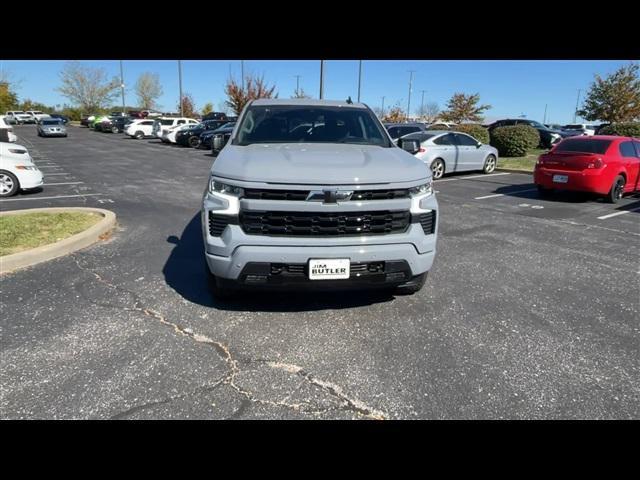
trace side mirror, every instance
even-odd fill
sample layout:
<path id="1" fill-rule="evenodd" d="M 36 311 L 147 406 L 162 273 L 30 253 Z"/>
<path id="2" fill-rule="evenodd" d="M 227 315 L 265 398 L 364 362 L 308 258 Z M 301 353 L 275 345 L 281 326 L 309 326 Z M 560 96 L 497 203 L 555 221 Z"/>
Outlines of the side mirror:
<path id="1" fill-rule="evenodd" d="M 402 139 L 402 138 L 398 140 L 398 145 L 404 150 L 414 155 L 419 152 L 420 148 L 420 144 L 419 140 L 413 139 Z"/>
<path id="2" fill-rule="evenodd" d="M 482 142 L 478 142 L 476 145 L 476 148 L 480 148 L 483 144 Z"/>

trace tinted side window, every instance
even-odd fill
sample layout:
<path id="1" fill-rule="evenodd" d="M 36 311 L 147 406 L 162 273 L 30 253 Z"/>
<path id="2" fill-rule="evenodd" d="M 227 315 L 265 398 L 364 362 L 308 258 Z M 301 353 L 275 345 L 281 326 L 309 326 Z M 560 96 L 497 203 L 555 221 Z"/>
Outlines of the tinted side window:
<path id="1" fill-rule="evenodd" d="M 631 141 L 626 141 L 628 142 L 622 142 L 619 147 L 619 149 L 621 156 L 626 157 L 636 157 L 636 153 L 632 143 Z"/>
<path id="2" fill-rule="evenodd" d="M 635 141 L 632 143 L 634 143 L 636 151 L 636 156 L 640 158 L 640 142 Z"/>
<path id="3" fill-rule="evenodd" d="M 460 134 L 455 134 L 455 140 L 457 145 L 466 146 L 476 146 L 477 142 L 472 138 L 466 135 Z"/>
<path id="4" fill-rule="evenodd" d="M 392 138 L 396 138 L 400 136 L 401 135 L 398 135 L 399 128 L 397 127 L 392 127 L 388 129 L 389 134 Z"/>
<path id="5" fill-rule="evenodd" d="M 400 131 L 401 137 L 410 133 L 419 132 L 421 128 L 417 127 L 401 127 Z"/>
<path id="6" fill-rule="evenodd" d="M 452 136 L 451 134 L 447 134 L 440 137 L 435 140 L 434 139 L 434 144 L 441 145 L 453 145 Z"/>

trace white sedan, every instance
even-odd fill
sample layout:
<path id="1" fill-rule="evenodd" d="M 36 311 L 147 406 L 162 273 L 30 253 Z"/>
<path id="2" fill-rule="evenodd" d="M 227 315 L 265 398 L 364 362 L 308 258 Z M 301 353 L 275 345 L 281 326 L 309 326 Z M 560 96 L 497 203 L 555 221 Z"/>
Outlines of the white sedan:
<path id="1" fill-rule="evenodd" d="M 43 177 L 42 173 L 33 162 L 27 150 L 24 146 L 5 142 L 0 142 L 0 198 L 12 196 L 22 189 L 31 189 L 39 187 L 43 184 Z"/>
<path id="2" fill-rule="evenodd" d="M 489 145 L 483 144 L 473 137 L 464 133 L 438 130 L 434 131 L 428 130 L 423 132 L 413 133 L 404 136 L 398 141 L 411 140 L 418 140 L 420 148 L 414 155 L 425 163 L 432 171 L 433 179 L 440 179 L 445 173 L 480 170 L 487 174 L 493 172 L 497 166 L 498 154 L 497 149 Z"/>

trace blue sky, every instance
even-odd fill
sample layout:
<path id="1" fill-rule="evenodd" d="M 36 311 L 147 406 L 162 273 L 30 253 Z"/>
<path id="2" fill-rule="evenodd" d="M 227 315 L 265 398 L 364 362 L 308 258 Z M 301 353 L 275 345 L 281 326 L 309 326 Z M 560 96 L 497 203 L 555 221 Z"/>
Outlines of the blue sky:
<path id="1" fill-rule="evenodd" d="M 629 61 L 574 61 L 482 61 L 478 60 L 430 61 L 391 61 L 363 60 L 361 100 L 373 107 L 379 107 L 385 95 L 385 109 L 398 103 L 406 110 L 408 94 L 409 70 L 414 70 L 411 103 L 413 112 L 420 106 L 423 89 L 425 102 L 436 101 L 442 110 L 454 92 L 480 93 L 481 102 L 490 104 L 494 107 L 485 114 L 488 119 L 523 115 L 542 122 L 547 103 L 547 123 L 572 123 L 579 88 L 583 98 L 596 73 L 607 75 Z M 240 61 L 182 60 L 183 91 L 191 93 L 198 109 L 211 100 L 216 107 L 225 99 L 224 86 L 229 74 L 240 77 Z M 18 92 L 20 99 L 28 98 L 52 105 L 69 102 L 54 90 L 59 84 L 59 73 L 65 61 L 0 61 L 0 68 L 8 72 L 13 79 L 20 81 Z M 295 75 L 300 75 L 300 86 L 309 94 L 317 98 L 319 91 L 319 60 L 303 61 L 261 61 L 244 60 L 245 73 L 263 74 L 268 82 L 275 85 L 280 98 L 287 98 L 293 95 L 296 85 Z M 124 60 L 124 67 L 127 104 L 136 104 L 132 87 L 139 75 L 146 71 L 159 74 L 164 93 L 159 100 L 163 110 L 175 110 L 178 99 L 178 73 L 176 61 L 162 61 Z M 342 100 L 350 96 L 355 101 L 357 97 L 358 60 L 325 61 L 325 98 Z M 110 76 L 119 75 L 119 62 L 115 60 L 82 61 L 90 66 L 104 68 Z"/>

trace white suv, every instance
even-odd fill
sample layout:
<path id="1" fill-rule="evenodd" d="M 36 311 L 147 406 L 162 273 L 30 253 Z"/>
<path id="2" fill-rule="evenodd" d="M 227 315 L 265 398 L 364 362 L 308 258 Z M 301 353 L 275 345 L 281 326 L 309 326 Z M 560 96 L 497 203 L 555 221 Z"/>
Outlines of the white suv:
<path id="1" fill-rule="evenodd" d="M 129 136 L 140 140 L 146 137 L 153 136 L 152 130 L 154 125 L 154 121 L 145 119 L 138 119 L 129 124 L 126 128 L 124 133 Z"/>
<path id="2" fill-rule="evenodd" d="M 161 139 L 166 130 L 168 134 L 168 131 L 173 127 L 191 124 L 195 125 L 199 123 L 197 120 L 189 118 L 183 117 L 163 117 L 155 120 L 153 127 L 153 135 Z M 166 138 L 163 142 L 167 142 Z"/>
<path id="3" fill-rule="evenodd" d="M 45 113 L 41 111 L 26 111 L 25 113 L 29 115 L 34 119 L 35 119 L 35 123 L 37 123 L 44 118 L 50 118 L 50 115 Z"/>
<path id="4" fill-rule="evenodd" d="M 34 117 L 28 114 L 23 111 L 7 111 L 6 116 L 14 120 L 19 124 L 28 123 L 35 123 Z"/>

